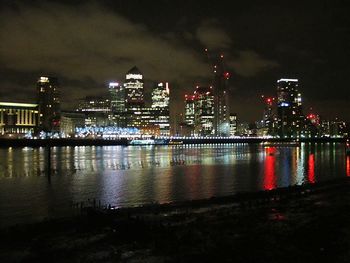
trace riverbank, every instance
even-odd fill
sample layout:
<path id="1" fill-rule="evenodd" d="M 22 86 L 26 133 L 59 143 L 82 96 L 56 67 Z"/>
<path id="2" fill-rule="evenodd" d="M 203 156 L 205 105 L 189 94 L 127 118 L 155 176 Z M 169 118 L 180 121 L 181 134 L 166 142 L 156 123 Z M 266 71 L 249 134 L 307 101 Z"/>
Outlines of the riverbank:
<path id="1" fill-rule="evenodd" d="M 0 138 L 0 147 L 25 147 L 66 146 L 99 146 L 120 145 L 125 146 L 130 145 L 128 139 L 124 138 L 120 139 L 92 139 L 72 138 L 50 139 L 16 139 Z M 249 138 L 228 138 L 224 137 L 214 138 L 192 138 L 188 137 L 186 138 L 172 138 L 168 143 L 164 143 L 165 145 L 170 144 L 170 145 L 203 144 L 243 143 L 253 143 L 270 142 L 274 143 L 285 142 L 290 142 L 290 139 L 277 139 Z M 321 143 L 325 143 L 344 142 L 347 140 L 344 138 L 304 138 L 299 140 L 300 142 Z"/>
<path id="2" fill-rule="evenodd" d="M 91 208 L 85 209 L 83 215 L 74 218 L 49 221 L 38 224 L 14 227 L 2 231 L 0 258 L 1 262 L 198 262 L 350 262 L 350 179 L 346 178 L 340 180 L 257 193 L 236 195 L 235 196 L 161 205 L 151 205 L 138 208 L 114 210 L 103 210 Z"/>

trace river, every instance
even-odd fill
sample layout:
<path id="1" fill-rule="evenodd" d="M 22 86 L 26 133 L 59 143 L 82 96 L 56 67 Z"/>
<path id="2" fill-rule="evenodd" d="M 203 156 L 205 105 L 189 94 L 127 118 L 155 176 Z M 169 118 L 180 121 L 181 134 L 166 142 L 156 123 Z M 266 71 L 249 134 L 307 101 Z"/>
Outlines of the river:
<path id="1" fill-rule="evenodd" d="M 119 207 L 135 206 L 155 202 L 162 203 L 230 195 L 240 192 L 266 190 L 293 185 L 309 184 L 341 177 L 350 176 L 350 158 L 345 156 L 344 143 L 303 143 L 298 147 L 264 147 L 262 144 L 236 144 L 155 146 L 99 146 L 55 147 L 51 148 L 51 171 L 49 177 L 47 167 L 48 151 L 44 148 L 0 148 L 0 227 L 16 224 L 36 222 L 44 219 L 65 216 L 72 213 L 71 204 L 95 199 L 103 204 L 109 204 Z"/>

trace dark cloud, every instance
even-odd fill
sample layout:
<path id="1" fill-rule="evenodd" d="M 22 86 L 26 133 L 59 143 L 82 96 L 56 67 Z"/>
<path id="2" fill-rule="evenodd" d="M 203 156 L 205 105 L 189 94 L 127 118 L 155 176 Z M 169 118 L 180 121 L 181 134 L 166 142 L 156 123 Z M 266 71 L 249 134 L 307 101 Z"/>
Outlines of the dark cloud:
<path id="1" fill-rule="evenodd" d="M 184 46 L 176 45 L 169 41 L 151 33 L 145 26 L 133 23 L 121 16 L 113 13 L 99 6 L 91 4 L 77 7 L 47 4 L 36 7 L 20 6 L 19 11 L 7 12 L 2 12 L 0 36 L 2 40 L 0 49 L 1 61 L 8 69 L 20 71 L 34 71 L 53 72 L 64 76 L 70 79 L 83 79 L 89 77 L 100 83 L 112 78 L 122 78 L 124 73 L 136 63 L 146 74 L 149 78 L 156 78 L 172 80 L 181 76 L 185 78 L 189 77 L 194 78 L 207 73 L 207 68 L 196 55 L 193 51 Z"/>
<path id="2" fill-rule="evenodd" d="M 153 33 L 145 25 L 134 23 L 124 17 L 95 4 L 73 6 L 50 3 L 32 6 L 22 4 L 17 6 L 17 10 L 2 10 L 0 19 L 1 23 L 0 36 L 2 40 L 0 44 L 0 55 L 1 63 L 8 69 L 18 71 L 48 72 L 73 80 L 93 79 L 96 83 L 103 83 L 111 79 L 123 79 L 125 72 L 136 63 L 148 78 L 181 82 L 185 80 L 207 78 L 211 74 L 200 52 L 184 44 L 168 31 L 168 37 Z M 201 43 L 211 48 L 228 48 L 232 42 L 227 33 L 212 22 L 203 22 L 196 32 L 196 36 Z M 184 32 L 185 37 L 190 38 L 190 32 Z M 240 61 L 245 65 L 244 56 Z"/>
<path id="3" fill-rule="evenodd" d="M 231 107 L 243 118 L 255 119 L 260 117 L 262 109 L 247 106 L 241 102 L 263 93 L 274 95 L 276 80 L 282 77 L 295 77 L 301 80 L 300 90 L 308 103 L 318 105 L 325 99 L 331 99 L 340 103 L 327 103 L 332 109 L 331 114 L 342 109 L 337 106 L 350 97 L 346 88 L 346 80 L 349 73 L 348 61 L 349 45 L 349 17 L 343 8 L 321 0 L 322 3 L 292 5 L 282 2 L 278 4 L 254 2 L 256 4 L 246 3 L 237 3 L 234 9 L 229 8 L 225 1 L 220 1 L 216 4 L 194 1 L 170 1 L 166 0 L 150 1 L 115 1 L 105 0 L 97 2 L 85 1 L 17 1 L 3 0 L 0 5 L 0 100 L 35 99 L 35 79 L 42 74 L 50 74 L 58 77 L 62 85 L 62 99 L 65 107 L 73 104 L 75 99 L 88 95 L 106 95 L 106 84 L 112 80 L 122 81 L 127 71 L 136 64 L 141 69 L 147 81 L 146 92 L 150 89 L 152 81 L 165 80 L 171 83 L 175 110 L 180 112 L 183 93 L 192 91 L 196 84 L 209 84 L 212 78 L 210 67 L 203 51 L 205 47 L 210 49 L 212 57 L 222 51 L 225 55 L 225 62 L 232 74 L 230 82 L 232 94 Z M 342 117 L 346 117 L 349 113 L 343 113 Z"/>
<path id="4" fill-rule="evenodd" d="M 196 32 L 196 36 L 200 42 L 204 47 L 209 49 L 212 50 L 223 50 L 230 48 L 232 45 L 232 40 L 228 33 L 221 27 L 220 26 L 218 22 L 214 20 L 209 20 L 211 21 L 206 21 L 201 24 L 198 28 Z"/>
<path id="5" fill-rule="evenodd" d="M 228 63 L 228 65 L 232 67 L 234 69 L 235 73 L 241 76 L 247 77 L 251 77 L 256 75 L 261 72 L 265 71 L 278 66 L 278 63 L 272 60 L 266 59 L 262 57 L 258 54 L 255 52 L 251 50 L 247 50 L 245 51 L 239 51 L 237 56 L 232 58 Z"/>

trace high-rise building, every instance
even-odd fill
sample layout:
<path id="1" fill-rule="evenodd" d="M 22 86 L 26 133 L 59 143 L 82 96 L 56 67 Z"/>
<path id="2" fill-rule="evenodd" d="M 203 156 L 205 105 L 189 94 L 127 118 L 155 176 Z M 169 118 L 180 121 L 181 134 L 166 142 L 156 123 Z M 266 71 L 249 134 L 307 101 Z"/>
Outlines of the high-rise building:
<path id="1" fill-rule="evenodd" d="M 169 83 L 167 82 L 159 82 L 154 88 L 152 92 L 152 104 L 151 108 L 153 109 L 153 120 L 150 121 L 155 125 L 159 127 L 160 133 L 162 135 L 170 135 L 170 110 L 169 106 L 170 98 L 170 94 Z"/>
<path id="2" fill-rule="evenodd" d="M 264 109 L 262 123 L 262 127 L 258 127 L 261 128 L 262 128 L 266 130 L 266 135 L 275 135 L 275 120 L 274 122 L 275 116 L 274 111 L 273 109 L 275 101 L 275 98 L 273 97 L 268 97 L 262 96 L 262 98 L 264 101 Z"/>
<path id="3" fill-rule="evenodd" d="M 169 88 L 169 84 L 168 82 L 162 83 L 164 82 L 159 82 L 155 87 L 152 92 L 152 108 L 169 108 L 169 96 L 170 92 Z"/>
<path id="4" fill-rule="evenodd" d="M 299 83 L 297 79 L 285 79 L 283 78 L 277 81 L 277 104 L 278 134 L 282 138 L 300 137 L 304 127 L 304 117 L 302 111 L 302 100 L 301 95 L 298 90 Z"/>
<path id="5" fill-rule="evenodd" d="M 230 136 L 235 136 L 237 133 L 237 114 L 233 113 L 231 113 L 229 118 L 230 120 Z"/>
<path id="6" fill-rule="evenodd" d="M 47 132 L 59 131 L 60 111 L 59 89 L 59 85 L 57 79 L 57 78 L 50 77 L 44 76 L 40 76 L 37 82 L 37 92 L 40 116 L 40 129 Z"/>
<path id="7" fill-rule="evenodd" d="M 194 127 L 195 123 L 195 95 L 185 95 L 185 123 L 190 126 Z"/>
<path id="8" fill-rule="evenodd" d="M 195 97 L 195 131 L 196 135 L 205 136 L 214 135 L 215 130 L 214 129 L 214 96 L 212 87 L 201 87 L 197 86 L 194 93 Z"/>
<path id="9" fill-rule="evenodd" d="M 110 82 L 109 85 L 110 102 L 111 108 L 111 112 L 114 113 L 121 113 L 125 111 L 125 88 L 121 83 L 117 82 Z"/>
<path id="10" fill-rule="evenodd" d="M 136 108 L 140 108 L 144 106 L 144 100 L 143 75 L 136 66 L 129 70 L 126 75 L 126 79 L 124 84 L 125 90 L 125 96 L 126 108 L 129 109 Z"/>
<path id="11" fill-rule="evenodd" d="M 228 82 L 230 78 L 230 74 L 225 68 L 224 59 L 224 55 L 221 54 L 215 63 L 214 68 L 214 81 L 213 85 L 214 103 L 214 132 L 216 136 L 229 136 L 230 131 L 229 128 L 229 117 L 228 94 Z"/>

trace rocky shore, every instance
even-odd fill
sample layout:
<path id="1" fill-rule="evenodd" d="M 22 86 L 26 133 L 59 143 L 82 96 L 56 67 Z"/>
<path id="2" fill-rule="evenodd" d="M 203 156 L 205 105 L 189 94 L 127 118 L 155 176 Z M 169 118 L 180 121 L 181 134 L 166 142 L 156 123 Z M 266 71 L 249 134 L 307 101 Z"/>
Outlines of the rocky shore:
<path id="1" fill-rule="evenodd" d="M 85 208 L 83 214 L 74 218 L 55 220 L 30 225 L 18 226 L 1 230 L 0 262 L 7 262 L 350 262 L 350 179 L 345 178 L 340 180 L 252 194 L 244 194 L 228 197 L 161 205 L 156 204 L 137 208 L 121 209 L 109 209 Z"/>

